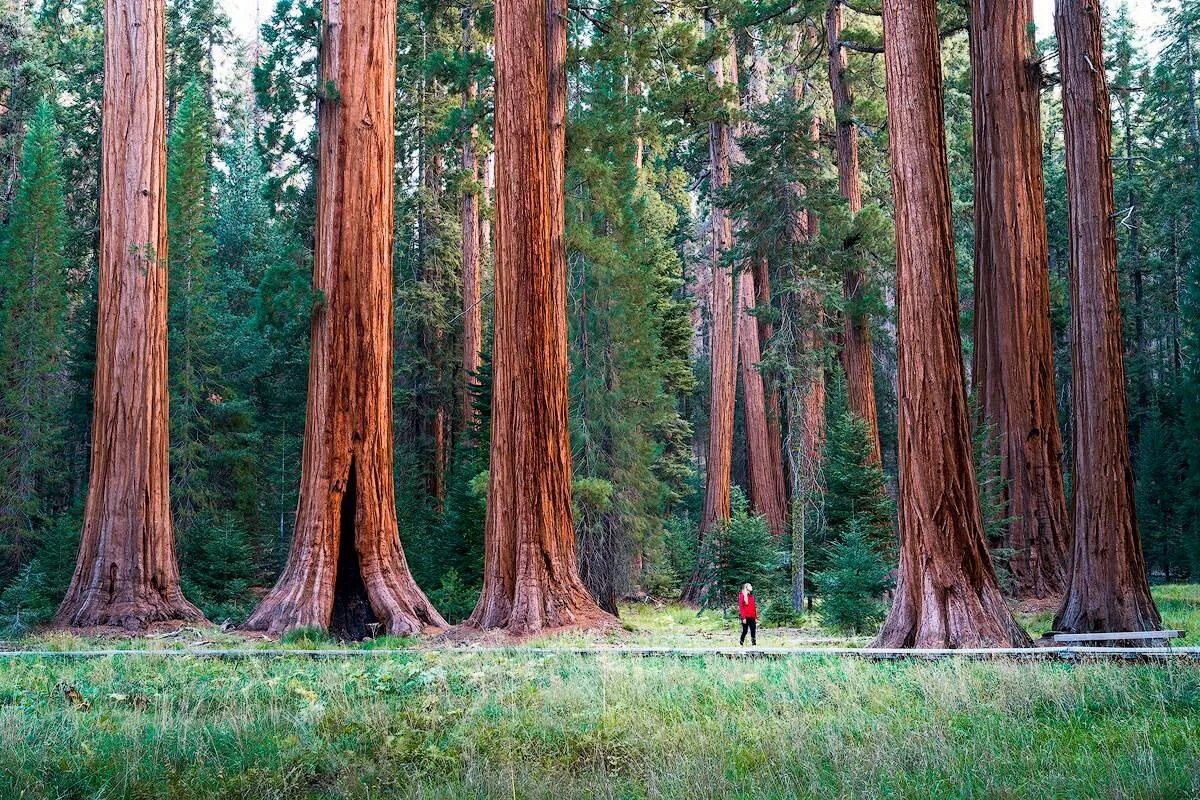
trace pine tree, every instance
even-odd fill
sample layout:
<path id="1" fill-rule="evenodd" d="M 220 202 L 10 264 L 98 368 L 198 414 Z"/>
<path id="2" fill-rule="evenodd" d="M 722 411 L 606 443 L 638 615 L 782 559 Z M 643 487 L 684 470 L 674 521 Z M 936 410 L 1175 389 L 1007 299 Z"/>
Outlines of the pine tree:
<path id="1" fill-rule="evenodd" d="M 42 100 L 31 119 L 22 150 L 21 178 L 7 227 L 0 230 L 0 344 L 0 578 L 10 576 L 27 564 L 48 514 L 56 510 L 46 505 L 59 479 L 55 464 L 63 454 L 63 416 L 67 406 L 62 384 L 69 365 L 64 361 L 68 286 L 65 250 L 68 233 L 60 155 L 60 143 L 52 105 Z"/>

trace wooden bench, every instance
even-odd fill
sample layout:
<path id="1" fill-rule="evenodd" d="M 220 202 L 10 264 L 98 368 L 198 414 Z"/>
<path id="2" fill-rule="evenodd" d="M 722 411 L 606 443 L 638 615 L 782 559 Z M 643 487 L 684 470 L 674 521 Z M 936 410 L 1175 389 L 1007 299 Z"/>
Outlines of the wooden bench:
<path id="1" fill-rule="evenodd" d="M 1048 634 L 1055 643 L 1066 644 L 1102 643 L 1120 641 L 1163 641 L 1170 647 L 1170 640 L 1185 636 L 1187 632 L 1180 630 L 1163 630 L 1159 631 L 1084 633 L 1079 634 L 1052 632 Z"/>

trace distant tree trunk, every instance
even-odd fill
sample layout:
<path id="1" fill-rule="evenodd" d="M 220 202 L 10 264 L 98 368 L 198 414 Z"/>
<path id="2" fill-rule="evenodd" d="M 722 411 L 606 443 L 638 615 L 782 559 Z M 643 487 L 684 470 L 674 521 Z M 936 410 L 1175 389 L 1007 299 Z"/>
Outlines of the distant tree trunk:
<path id="1" fill-rule="evenodd" d="M 1128 415 L 1119 299 L 1109 94 L 1103 64 L 1101 11 L 1097 0 L 1057 0 L 1054 22 L 1059 43 L 1070 236 L 1073 364 L 1072 388 L 1074 440 L 1074 539 L 1067 591 L 1053 626 L 1059 631 L 1078 632 L 1157 630 L 1162 622 L 1149 590 L 1134 508 L 1134 483 L 1127 432 Z"/>
<path id="2" fill-rule="evenodd" d="M 973 0 L 971 38 L 975 148 L 975 312 L 973 377 L 983 419 L 993 425 L 1009 522 L 1007 546 L 1014 551 L 1009 565 L 1020 598 L 1059 598 L 1064 590 L 1070 529 L 1061 466 L 1062 444 L 1057 415 L 1050 316 L 1049 263 L 1045 214 L 1040 109 L 1041 75 L 1034 48 L 1031 0 Z"/>
<path id="3" fill-rule="evenodd" d="M 296 627 L 324 627 L 345 638 L 362 638 L 376 622 L 388 634 L 411 634 L 446 625 L 410 576 L 399 538 L 393 480 L 392 383 L 393 130 L 396 0 L 354 4 L 325 0 L 322 81 L 337 87 L 338 97 L 321 102 L 314 287 L 324 295 L 324 303 L 313 316 L 307 414 L 299 502 L 291 551 L 283 576 L 246 622 L 246 628 L 277 634 Z"/>
<path id="4" fill-rule="evenodd" d="M 433 407 L 430 414 L 422 419 L 431 451 L 431 459 L 427 476 L 427 490 L 438 513 L 443 510 L 446 488 L 446 477 L 449 453 L 448 438 L 447 409 L 443 393 L 445 386 L 444 357 L 444 333 L 441 322 L 428 321 L 425 325 L 424 344 L 429 365 L 428 399 Z M 432 226 L 425 225 L 421 261 L 422 281 L 435 291 L 441 291 L 444 284 L 440 248 L 441 226 L 436 223 Z M 440 151 L 431 149 L 425 161 L 423 184 L 428 201 L 421 213 L 438 220 L 442 214 L 444 162 Z M 440 89 L 435 82 L 433 90 Z"/>
<path id="5" fill-rule="evenodd" d="M 893 605 L 875 645 L 919 648 L 1023 645 L 1029 641 L 1005 604 L 987 551 L 975 481 L 958 319 L 959 309 L 944 121 L 936 0 L 887 0 L 883 3 L 888 110 L 895 202 L 899 330 L 899 439 L 901 556 Z"/>
<path id="6" fill-rule="evenodd" d="M 699 546 L 703 548 L 708 532 L 730 519 L 730 504 L 734 417 L 736 399 L 737 361 L 732 270 L 722 261 L 733 245 L 732 220 L 727 210 L 714 201 L 711 211 L 713 233 L 711 295 L 711 378 L 709 432 L 706 465 L 706 489 L 700 529 Z M 734 143 L 732 127 L 724 119 L 709 123 L 710 171 L 711 194 L 715 196 L 729 187 Z M 731 39 L 728 52 L 714 59 L 710 66 L 716 86 L 737 85 L 736 53 Z M 683 599 L 688 602 L 701 601 L 705 586 L 698 567 L 683 591 Z"/>
<path id="7" fill-rule="evenodd" d="M 608 626 L 614 619 L 597 606 L 579 576 L 571 506 L 571 458 L 568 429 L 568 378 L 565 244 L 566 0 L 498 0 L 495 11 L 497 191 L 496 266 L 491 467 L 487 511 L 483 592 L 467 626 L 488 629 L 502 628 L 517 636 L 562 626 Z"/>
<path id="8" fill-rule="evenodd" d="M 864 419 L 868 426 L 872 448 L 872 458 L 878 464 L 881 460 L 880 441 L 874 383 L 874 367 L 869 316 L 864 308 L 866 287 L 866 277 L 861 267 L 851 266 L 843 272 L 843 287 L 846 307 L 841 357 L 850 409 Z M 853 97 L 845 75 L 848 65 L 846 50 L 841 43 L 843 20 L 842 0 L 831 0 L 826 17 L 829 81 L 833 98 L 840 192 L 847 201 L 850 212 L 856 215 L 863 209 L 858 149 L 858 131 L 853 112 Z"/>
<path id="9" fill-rule="evenodd" d="M 157 620 L 198 620 L 202 615 L 181 593 L 170 510 L 168 467 L 166 151 L 163 0 L 106 0 L 100 218 L 100 271 L 90 480 L 77 566 L 55 622 L 67 626 L 112 625 L 137 629 Z"/>
<path id="10" fill-rule="evenodd" d="M 482 233 L 480 222 L 479 194 L 476 186 L 479 180 L 479 167 L 475 142 L 476 126 L 472 125 L 464 134 L 462 149 L 462 165 L 467 184 L 462 197 L 462 230 L 463 358 L 464 382 L 462 416 L 462 427 L 468 431 L 474 427 L 476 414 L 471 389 L 478 383 L 475 374 L 481 366 L 482 336 L 481 287 L 480 280 Z M 464 58 L 469 58 L 473 52 L 474 24 L 471 8 L 463 8 L 462 15 Z M 463 109 L 471 114 L 478 90 L 477 81 L 472 76 L 467 83 L 463 101 Z"/>
<path id="11" fill-rule="evenodd" d="M 747 445 L 747 461 L 751 508 L 765 518 L 773 535 L 782 537 L 787 525 L 787 495 L 783 471 L 782 444 L 779 425 L 779 397 L 771 383 L 758 369 L 762 356 L 763 342 L 761 325 L 752 312 L 760 303 L 769 308 L 771 300 L 768 286 L 765 295 L 757 283 L 769 281 L 765 256 L 749 259 L 748 268 L 740 273 L 735 327 L 738 352 L 736 358 L 740 365 Z M 768 63 L 760 53 L 755 55 L 746 103 L 751 109 L 767 102 Z M 745 161 L 740 147 L 734 144 L 732 156 L 737 163 Z M 742 138 L 750 133 L 749 125 L 743 122 L 737 135 Z"/>
<path id="12" fill-rule="evenodd" d="M 786 499 L 783 483 L 780 442 L 772 440 L 774 430 L 769 420 L 763 376 L 757 369 L 762 357 L 758 326 L 751 313 L 757 304 L 753 271 L 746 270 L 739 277 L 737 324 L 738 356 L 741 366 L 748 462 L 748 473 L 751 505 L 754 511 L 764 517 L 773 535 L 781 537 L 786 527 L 787 516 Z"/>

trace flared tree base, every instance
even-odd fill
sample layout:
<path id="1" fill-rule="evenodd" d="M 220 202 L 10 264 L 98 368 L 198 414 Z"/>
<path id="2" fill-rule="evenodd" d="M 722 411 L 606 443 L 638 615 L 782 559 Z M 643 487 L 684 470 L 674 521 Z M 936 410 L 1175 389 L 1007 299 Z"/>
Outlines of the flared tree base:
<path id="1" fill-rule="evenodd" d="M 175 621 L 192 622 L 202 622 L 205 618 L 198 608 L 185 599 L 178 588 L 162 592 L 147 587 L 137 599 L 106 599 L 101 589 L 74 594 L 70 594 L 58 611 L 53 624 L 57 627 L 81 628 L 94 627 L 116 627 L 134 631 L 144 630 L 154 623 Z"/>
<path id="2" fill-rule="evenodd" d="M 606 631 L 620 626 L 616 617 L 602 610 L 580 583 L 566 591 L 552 592 L 536 584 L 529 583 L 518 587 L 511 600 L 503 593 L 485 591 L 474 612 L 462 627 L 484 631 L 496 630 L 518 638 L 565 629 L 589 631 Z"/>
<path id="3" fill-rule="evenodd" d="M 881 648 L 925 649 L 1000 648 L 1033 646 L 1029 636 L 1017 623 L 999 591 L 990 589 L 972 589 L 965 579 L 950 587 L 923 586 L 918 598 L 905 588 L 903 578 L 898 586 L 892 608 L 872 647 Z"/>
<path id="4" fill-rule="evenodd" d="M 291 630 L 303 628 L 318 628 L 344 640 L 358 640 L 379 634 L 405 636 L 432 633 L 446 628 L 447 624 L 409 576 L 380 578 L 370 582 L 362 581 L 360 590 L 345 588 L 332 582 L 322 586 L 316 582 L 280 583 L 264 599 L 241 627 L 245 630 L 262 632 L 272 636 L 279 636 Z"/>

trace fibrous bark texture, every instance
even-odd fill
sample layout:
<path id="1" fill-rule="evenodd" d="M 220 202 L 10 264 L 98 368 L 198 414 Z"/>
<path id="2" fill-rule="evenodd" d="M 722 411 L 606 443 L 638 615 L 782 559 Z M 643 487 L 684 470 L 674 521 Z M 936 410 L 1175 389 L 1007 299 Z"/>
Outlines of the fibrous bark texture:
<path id="1" fill-rule="evenodd" d="M 950 188 L 945 140 L 936 0 L 884 0 L 885 55 L 896 225 L 899 332 L 899 439 L 901 558 L 893 605 L 876 642 L 877 646 L 918 648 L 1023 645 L 1029 641 L 1005 605 L 985 543 L 973 465 L 960 338 Z"/>
<path id="2" fill-rule="evenodd" d="M 1061 463 L 1062 445 L 1057 416 L 1050 317 L 1049 266 L 1045 215 L 1040 108 L 1041 73 L 1034 46 L 1031 0 L 974 0 L 971 18 L 971 52 L 973 83 L 975 202 L 975 312 L 973 378 L 982 416 L 992 427 L 999 454 L 1008 525 L 1007 547 L 1013 551 L 1009 566 L 1020 598 L 1059 598 L 1065 586 L 1069 528 Z"/>
<path id="3" fill-rule="evenodd" d="M 481 365 L 482 339 L 481 276 L 481 253 L 483 242 L 480 214 L 479 194 L 476 186 L 479 180 L 479 167 L 475 141 L 476 130 L 473 126 L 464 133 L 462 149 L 462 165 L 467 186 L 463 193 L 461 204 L 462 232 L 463 340 L 464 391 L 462 413 L 462 426 L 469 430 L 474 426 L 476 415 L 471 388 L 477 384 L 476 373 Z M 463 9 L 463 54 L 469 58 L 473 50 L 474 28 L 472 10 Z M 469 114 L 477 94 L 477 82 L 472 78 L 467 83 L 462 106 Z"/>
<path id="4" fill-rule="evenodd" d="M 1060 50 L 1071 257 L 1070 281 L 1072 306 L 1074 465 L 1074 539 L 1067 591 L 1054 624 L 1057 630 L 1075 632 L 1157 630 L 1162 623 L 1149 590 L 1134 508 L 1134 483 L 1127 432 L 1128 417 L 1119 299 L 1109 96 L 1103 64 L 1101 8 L 1098 0 L 1058 0 L 1054 19 Z"/>
<path id="5" fill-rule="evenodd" d="M 412 634 L 446 625 L 410 576 L 399 538 L 393 485 L 392 380 L 393 138 L 396 0 L 359 3 L 326 0 L 324 7 L 323 84 L 337 86 L 338 99 L 326 98 L 321 105 L 314 286 L 326 299 L 313 318 L 307 413 L 299 502 L 292 546 L 285 572 L 246 623 L 246 628 L 278 634 L 290 628 L 316 626 L 347 638 L 362 638 L 374 625 L 391 634 Z"/>
<path id="6" fill-rule="evenodd" d="M 72 581 L 57 616 L 57 624 L 74 626 L 105 625 L 140 628 L 153 621 L 200 619 L 201 613 L 181 595 L 171 520 L 168 471 L 166 163 L 163 0 L 106 0 L 105 27 L 100 229 L 100 272 L 91 470 L 80 549 Z"/>
<path id="7" fill-rule="evenodd" d="M 846 306 L 841 357 L 850 409 L 867 423 L 872 447 L 871 458 L 878 464 L 881 460 L 880 441 L 874 385 L 874 364 L 869 317 L 865 309 L 866 276 L 862 268 L 851 266 L 843 272 L 843 288 Z M 848 65 L 846 50 L 841 43 L 843 20 L 842 0 L 831 0 L 826 17 L 829 80 L 834 106 L 836 147 L 840 190 L 852 214 L 858 214 L 862 209 L 862 193 L 858 149 L 858 128 L 853 115 L 853 97 L 845 75 Z"/>
<path id="8" fill-rule="evenodd" d="M 571 507 L 571 463 L 568 428 L 568 370 L 566 308 L 565 210 L 566 0 L 498 0 L 496 7 L 496 249 L 494 374 L 491 461 L 485 540 L 484 584 L 481 599 L 466 625 L 521 635 L 562 626 L 608 626 L 614 619 L 598 607 L 579 576 Z"/>

